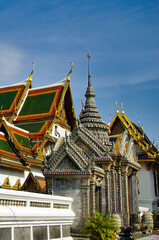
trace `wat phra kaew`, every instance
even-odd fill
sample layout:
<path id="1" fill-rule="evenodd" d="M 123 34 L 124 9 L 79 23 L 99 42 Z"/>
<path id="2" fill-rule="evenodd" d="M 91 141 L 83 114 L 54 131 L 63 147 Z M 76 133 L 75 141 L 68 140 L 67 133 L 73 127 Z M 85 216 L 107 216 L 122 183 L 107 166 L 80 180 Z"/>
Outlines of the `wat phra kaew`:
<path id="1" fill-rule="evenodd" d="M 92 85 L 90 69 L 90 54 L 88 54 L 88 83 L 85 95 L 86 100 L 82 107 L 80 115 L 76 119 L 71 91 L 70 80 L 73 64 L 69 73 L 64 79 L 51 85 L 34 88 L 32 84 L 32 76 L 34 69 L 26 80 L 12 85 L 0 87 L 0 104 L 1 108 L 0 117 L 0 218 L 0 234 L 3 240 L 29 239 L 36 240 L 42 235 L 42 239 L 72 239 L 71 232 L 80 233 L 86 217 L 92 216 L 94 210 L 98 210 L 105 215 L 114 214 L 120 218 L 122 226 L 126 228 L 135 224 L 139 223 L 138 215 L 148 211 L 157 210 L 159 197 L 159 154 L 157 148 L 148 138 L 142 128 L 131 121 L 124 112 L 123 107 L 120 114 L 116 105 L 116 113 L 108 125 L 102 120 L 95 102 L 95 95 Z"/>

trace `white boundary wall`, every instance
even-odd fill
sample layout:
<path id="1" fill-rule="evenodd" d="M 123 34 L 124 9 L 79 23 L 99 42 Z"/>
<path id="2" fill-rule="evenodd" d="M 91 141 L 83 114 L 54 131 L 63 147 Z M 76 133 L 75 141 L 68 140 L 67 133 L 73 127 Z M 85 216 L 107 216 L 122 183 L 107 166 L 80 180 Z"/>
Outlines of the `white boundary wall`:
<path id="1" fill-rule="evenodd" d="M 21 240 L 25 239 L 30 240 L 37 240 L 42 239 L 49 240 L 53 239 L 64 240 L 72 240 L 72 237 L 70 235 L 70 227 L 73 223 L 75 215 L 72 210 L 71 207 L 73 199 L 72 198 L 50 195 L 19 191 L 0 189 L 0 240 Z"/>

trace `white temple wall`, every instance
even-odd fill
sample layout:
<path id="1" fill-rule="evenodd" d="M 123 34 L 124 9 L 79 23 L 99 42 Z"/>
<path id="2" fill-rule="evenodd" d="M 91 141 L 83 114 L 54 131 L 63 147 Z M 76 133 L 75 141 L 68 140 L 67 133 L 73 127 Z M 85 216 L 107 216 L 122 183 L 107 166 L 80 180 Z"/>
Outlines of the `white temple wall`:
<path id="1" fill-rule="evenodd" d="M 29 172 L 28 172 L 21 170 L 10 168 L 0 167 L 0 187 L 4 182 L 4 181 L 8 176 L 9 178 L 9 180 L 12 187 L 16 182 L 19 177 L 20 179 L 21 184 L 23 184 Z"/>
<path id="2" fill-rule="evenodd" d="M 51 135 L 53 136 L 51 137 L 57 138 L 57 139 L 62 137 L 66 137 L 65 136 L 70 134 L 70 132 L 64 128 L 63 128 L 60 126 L 56 124 L 53 126 L 53 127 Z"/>
<path id="3" fill-rule="evenodd" d="M 1 187 L 7 177 L 9 177 L 9 181 L 12 188 L 14 186 L 18 178 L 19 180 L 20 178 L 20 182 L 22 186 L 27 177 L 29 173 L 29 171 L 20 170 L 12 168 L 0 167 L 0 185 Z M 35 166 L 31 167 L 32 172 L 34 176 L 44 177 L 41 170 L 41 167 L 33 167 Z"/>
<path id="4" fill-rule="evenodd" d="M 4 189 L 0 189 L 0 239 L 7 240 L 17 240 L 21 239 L 34 240 L 50 240 L 54 239 L 65 240 L 72 240 L 70 233 L 70 228 L 73 222 L 75 215 L 72 209 L 72 198 L 55 196 L 46 194 L 31 193 L 27 192 L 17 191 Z"/>
<path id="5" fill-rule="evenodd" d="M 139 205 L 140 207 L 144 207 L 149 208 L 150 211 L 157 210 L 157 199 L 158 199 L 155 195 L 154 183 L 154 179 L 152 169 L 151 170 L 147 170 L 146 165 L 144 162 L 140 162 L 141 168 L 141 169 L 138 176 L 139 178 L 139 193 L 140 191 L 139 198 Z"/>

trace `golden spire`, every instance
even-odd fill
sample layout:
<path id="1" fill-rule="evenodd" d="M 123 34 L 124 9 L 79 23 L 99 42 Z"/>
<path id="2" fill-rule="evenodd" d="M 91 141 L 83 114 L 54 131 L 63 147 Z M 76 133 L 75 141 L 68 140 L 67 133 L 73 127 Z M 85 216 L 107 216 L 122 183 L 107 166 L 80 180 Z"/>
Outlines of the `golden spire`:
<path id="1" fill-rule="evenodd" d="M 33 67 L 32 71 L 29 76 L 29 80 L 32 80 L 31 76 L 34 72 L 34 69 L 35 65 L 32 61 Z"/>
<path id="2" fill-rule="evenodd" d="M 73 62 L 70 61 L 71 65 L 71 68 L 68 74 L 67 79 L 69 82 L 70 80 L 70 74 L 72 73 L 73 67 Z"/>

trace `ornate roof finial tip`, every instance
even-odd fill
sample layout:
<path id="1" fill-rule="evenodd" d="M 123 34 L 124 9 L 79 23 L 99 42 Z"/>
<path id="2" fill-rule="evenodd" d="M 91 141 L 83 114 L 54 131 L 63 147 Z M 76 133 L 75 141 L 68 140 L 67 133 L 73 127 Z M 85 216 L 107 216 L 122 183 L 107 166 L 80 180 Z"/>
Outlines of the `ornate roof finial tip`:
<path id="1" fill-rule="evenodd" d="M 88 52 L 87 56 L 90 60 L 91 55 L 89 51 Z"/>
<path id="2" fill-rule="evenodd" d="M 71 68 L 67 76 L 68 81 L 70 81 L 70 74 L 72 73 L 73 67 L 73 63 L 74 62 L 70 61 L 71 65 Z"/>
<path id="3" fill-rule="evenodd" d="M 124 113 L 123 103 L 121 103 L 122 114 L 123 113 Z"/>
<path id="4" fill-rule="evenodd" d="M 31 77 L 34 72 L 34 69 L 35 65 L 32 61 L 33 67 L 32 71 L 29 76 L 29 80 L 33 80 L 32 79 Z"/>
<path id="5" fill-rule="evenodd" d="M 117 105 L 117 101 L 116 103 L 116 112 L 119 113 L 119 112 Z"/>

